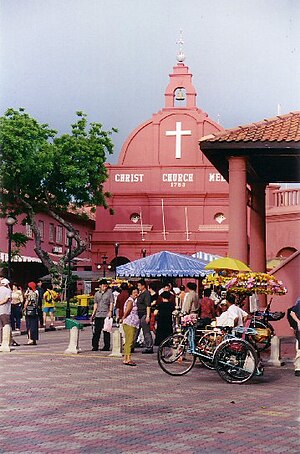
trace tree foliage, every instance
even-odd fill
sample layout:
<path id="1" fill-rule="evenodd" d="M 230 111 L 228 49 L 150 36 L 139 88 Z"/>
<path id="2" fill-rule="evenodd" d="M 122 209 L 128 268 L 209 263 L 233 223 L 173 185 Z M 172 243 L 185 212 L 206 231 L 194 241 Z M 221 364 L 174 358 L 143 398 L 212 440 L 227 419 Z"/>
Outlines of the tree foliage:
<path id="1" fill-rule="evenodd" d="M 108 177 L 105 165 L 107 155 L 113 152 L 112 132 L 118 132 L 114 128 L 110 131 L 105 131 L 100 123 L 88 123 L 86 116 L 83 112 L 77 112 L 77 121 L 71 125 L 71 133 L 56 136 L 57 132 L 45 124 L 40 123 L 21 108 L 19 110 L 9 109 L 0 119 L 0 154 L 1 166 L 0 170 L 1 204 L 1 216 L 17 216 L 25 213 L 25 222 L 29 223 L 33 231 L 36 253 L 46 267 L 50 270 L 55 269 L 59 271 L 63 269 L 68 260 L 68 256 L 63 256 L 56 266 L 42 246 L 40 234 L 36 220 L 36 215 L 42 212 L 46 213 L 55 219 L 74 235 L 76 246 L 72 251 L 72 259 L 85 250 L 86 246 L 85 242 L 67 219 L 66 214 L 71 204 L 75 209 L 87 205 L 94 206 L 98 205 L 108 207 L 107 198 L 109 194 L 103 192 L 103 184 Z"/>

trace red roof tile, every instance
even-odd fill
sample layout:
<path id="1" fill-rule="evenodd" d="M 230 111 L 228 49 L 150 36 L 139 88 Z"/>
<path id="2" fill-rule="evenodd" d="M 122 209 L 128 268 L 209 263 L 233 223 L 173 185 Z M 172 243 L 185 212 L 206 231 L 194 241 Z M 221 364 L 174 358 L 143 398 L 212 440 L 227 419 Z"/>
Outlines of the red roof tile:
<path id="1" fill-rule="evenodd" d="M 283 142 L 300 141 L 300 111 L 291 112 L 291 113 L 264 120 L 256 123 L 252 123 L 248 125 L 240 126 L 238 128 L 228 129 L 219 133 L 203 137 L 200 141 L 215 142 Z"/>
<path id="2" fill-rule="evenodd" d="M 85 215 L 87 216 L 89 220 L 95 221 L 96 217 L 94 207 L 90 206 L 87 205 L 80 208 L 76 207 L 76 209 L 74 206 L 70 205 L 69 208 L 69 212 L 73 213 L 72 214 L 78 215 L 80 216 Z"/>

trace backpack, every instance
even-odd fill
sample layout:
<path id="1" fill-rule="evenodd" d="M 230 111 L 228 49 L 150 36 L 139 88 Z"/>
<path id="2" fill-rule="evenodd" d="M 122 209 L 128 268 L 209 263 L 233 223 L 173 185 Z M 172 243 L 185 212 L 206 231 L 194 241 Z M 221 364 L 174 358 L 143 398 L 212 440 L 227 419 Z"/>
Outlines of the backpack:
<path id="1" fill-rule="evenodd" d="M 34 292 L 32 292 L 27 295 L 28 304 L 32 305 L 36 305 L 38 297 L 36 291 Z"/>
<path id="2" fill-rule="evenodd" d="M 296 330 L 298 325 L 297 324 L 297 323 L 292 317 L 290 313 L 294 308 L 294 306 L 287 309 L 287 319 L 291 328 L 294 330 Z"/>

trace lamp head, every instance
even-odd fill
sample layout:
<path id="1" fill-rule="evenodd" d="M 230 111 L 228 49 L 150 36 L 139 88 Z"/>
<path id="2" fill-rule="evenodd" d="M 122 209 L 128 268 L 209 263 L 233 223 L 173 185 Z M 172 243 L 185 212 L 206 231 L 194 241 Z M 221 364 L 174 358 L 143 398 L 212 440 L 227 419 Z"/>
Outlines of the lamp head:
<path id="1" fill-rule="evenodd" d="M 10 216 L 8 218 L 7 216 L 6 222 L 5 220 L 7 226 L 12 226 L 16 223 L 16 219 Z"/>

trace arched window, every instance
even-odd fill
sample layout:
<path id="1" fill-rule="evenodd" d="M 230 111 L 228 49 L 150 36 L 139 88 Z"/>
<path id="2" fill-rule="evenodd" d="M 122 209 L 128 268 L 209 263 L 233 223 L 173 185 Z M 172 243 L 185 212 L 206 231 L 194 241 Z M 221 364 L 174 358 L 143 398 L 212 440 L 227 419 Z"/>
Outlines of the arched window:
<path id="1" fill-rule="evenodd" d="M 174 101 L 173 103 L 174 107 L 186 107 L 186 92 L 185 88 L 181 87 L 178 87 L 174 92 Z"/>
<path id="2" fill-rule="evenodd" d="M 114 270 L 115 270 L 116 267 L 122 265 L 123 265 L 131 261 L 126 257 L 120 256 L 117 257 L 110 261 L 111 269 Z"/>
<path id="3" fill-rule="evenodd" d="M 276 255 L 276 257 L 282 257 L 286 258 L 290 256 L 297 251 L 296 250 L 296 249 L 292 247 L 284 247 L 286 248 L 282 248 Z"/>

